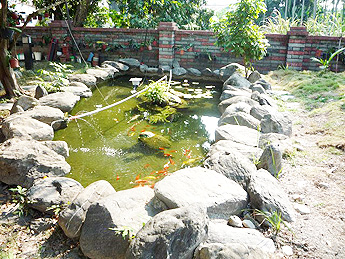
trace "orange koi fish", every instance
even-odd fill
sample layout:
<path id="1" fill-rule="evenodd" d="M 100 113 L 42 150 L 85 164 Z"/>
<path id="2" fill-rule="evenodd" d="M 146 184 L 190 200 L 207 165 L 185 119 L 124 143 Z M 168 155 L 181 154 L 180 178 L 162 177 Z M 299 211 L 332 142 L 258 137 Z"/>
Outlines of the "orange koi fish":
<path id="1" fill-rule="evenodd" d="M 147 130 L 144 129 L 142 130 L 141 131 L 141 132 L 145 132 Z"/>
<path id="2" fill-rule="evenodd" d="M 116 181 L 120 180 L 120 178 L 117 174 L 116 179 Z"/>
<path id="3" fill-rule="evenodd" d="M 173 155 L 166 153 L 164 153 L 164 157 L 171 157 Z"/>
<path id="4" fill-rule="evenodd" d="M 169 161 L 171 165 L 174 165 L 175 163 L 169 156 Z"/>
<path id="5" fill-rule="evenodd" d="M 176 150 L 171 150 L 170 153 L 176 153 L 178 151 Z"/>
<path id="6" fill-rule="evenodd" d="M 159 150 L 165 150 L 165 148 L 163 147 L 159 147 Z"/>
<path id="7" fill-rule="evenodd" d="M 140 174 L 138 174 L 135 179 L 135 180 L 139 180 L 140 176 Z"/>

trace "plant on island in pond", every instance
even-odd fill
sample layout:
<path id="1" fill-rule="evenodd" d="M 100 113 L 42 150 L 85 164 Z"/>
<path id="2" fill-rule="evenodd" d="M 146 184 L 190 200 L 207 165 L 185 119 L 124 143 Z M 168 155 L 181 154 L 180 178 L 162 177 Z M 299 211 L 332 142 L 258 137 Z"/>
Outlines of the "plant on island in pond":
<path id="1" fill-rule="evenodd" d="M 14 202 L 16 204 L 14 214 L 18 214 L 20 216 L 27 215 L 28 213 L 28 204 L 30 203 L 28 199 L 27 198 L 27 189 L 18 185 L 16 188 L 10 188 L 9 190 L 12 194 L 11 193 L 12 202 Z"/>
<path id="2" fill-rule="evenodd" d="M 336 51 L 327 59 L 321 59 L 320 57 L 320 59 L 313 57 L 310 59 L 317 62 L 321 65 L 320 68 L 324 70 L 328 70 L 330 68 L 331 62 L 335 56 L 339 54 L 345 50 L 345 46 L 344 48 L 342 48 Z"/>
<path id="3" fill-rule="evenodd" d="M 167 104 L 168 100 L 167 92 L 168 90 L 168 86 L 167 82 L 163 81 L 159 82 L 150 81 L 152 82 L 150 83 L 147 90 L 138 96 L 146 100 L 146 101 L 151 102 L 155 104 L 163 105 Z"/>

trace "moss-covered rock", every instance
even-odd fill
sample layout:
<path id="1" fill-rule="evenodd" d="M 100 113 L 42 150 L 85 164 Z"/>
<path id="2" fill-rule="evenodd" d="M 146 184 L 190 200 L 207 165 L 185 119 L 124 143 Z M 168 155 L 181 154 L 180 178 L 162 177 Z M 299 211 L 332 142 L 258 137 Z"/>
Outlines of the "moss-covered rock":
<path id="1" fill-rule="evenodd" d="M 149 147 L 153 149 L 166 148 L 172 147 L 171 146 L 171 141 L 164 137 L 160 135 L 158 135 L 152 132 L 146 131 L 139 134 L 139 140 L 144 144 Z"/>

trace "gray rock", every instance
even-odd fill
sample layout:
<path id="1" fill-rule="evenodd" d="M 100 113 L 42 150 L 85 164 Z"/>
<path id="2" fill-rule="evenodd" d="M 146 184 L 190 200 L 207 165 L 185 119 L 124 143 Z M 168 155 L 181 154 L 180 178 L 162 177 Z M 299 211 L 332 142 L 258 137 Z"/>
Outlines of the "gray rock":
<path id="1" fill-rule="evenodd" d="M 145 64 L 141 64 L 139 68 L 140 72 L 144 73 L 147 72 L 148 66 Z"/>
<path id="2" fill-rule="evenodd" d="M 64 120 L 59 120 L 52 122 L 51 127 L 52 127 L 54 131 L 58 131 L 57 130 L 66 128 L 68 125 L 68 120 L 66 119 L 62 119 Z"/>
<path id="3" fill-rule="evenodd" d="M 291 246 L 282 246 L 281 248 L 284 255 L 291 256 L 293 255 L 293 250 Z"/>
<path id="4" fill-rule="evenodd" d="M 262 85 L 265 90 L 271 90 L 272 88 L 270 84 L 262 78 L 261 78 L 254 83 Z"/>
<path id="5" fill-rule="evenodd" d="M 275 100 L 266 94 L 261 94 L 257 91 L 254 91 L 251 96 L 251 99 L 255 100 L 257 102 L 261 105 L 269 105 L 271 106 L 277 110 L 278 108 L 276 104 Z"/>
<path id="6" fill-rule="evenodd" d="M 251 85 L 251 83 L 245 78 L 238 73 L 236 72 L 234 72 L 224 83 L 224 85 L 230 85 L 235 87 L 236 88 L 240 88 L 240 89 L 244 88 L 249 88 Z"/>
<path id="7" fill-rule="evenodd" d="M 120 62 L 112 61 L 105 61 L 102 63 L 102 67 L 104 65 L 109 65 L 120 71 L 127 71 L 129 70 L 129 66 L 126 65 Z"/>
<path id="8" fill-rule="evenodd" d="M 155 196 L 165 204 L 166 204 L 169 209 L 175 208 L 186 207 L 193 205 L 205 208 L 207 209 L 207 213 L 210 218 L 222 218 L 227 219 L 229 216 L 239 214 L 246 205 L 247 203 L 247 194 L 237 183 L 214 171 L 209 169 L 197 167 L 179 170 L 155 184 Z"/>
<path id="9" fill-rule="evenodd" d="M 269 114 L 273 114 L 277 113 L 276 109 L 269 105 L 256 105 L 251 107 L 250 114 L 257 119 L 260 120 L 266 115 Z"/>
<path id="10" fill-rule="evenodd" d="M 295 210 L 302 215 L 309 214 L 311 213 L 310 208 L 303 204 L 294 203 L 296 204 L 293 205 Z"/>
<path id="11" fill-rule="evenodd" d="M 132 58 L 125 58 L 117 60 L 119 61 L 119 62 L 124 64 L 130 67 L 131 68 L 138 68 L 140 66 L 140 62 L 136 59 Z"/>
<path id="12" fill-rule="evenodd" d="M 271 173 L 273 176 L 278 177 L 282 172 L 282 153 L 280 149 L 279 148 L 278 144 L 271 144 L 266 146 L 260 158 L 259 159 L 257 166 L 258 169 L 264 169 Z"/>
<path id="13" fill-rule="evenodd" d="M 74 93 L 66 92 L 58 92 L 56 93 L 50 94 L 47 96 L 41 97 L 39 101 L 40 101 L 40 105 L 44 106 L 48 106 L 60 109 L 63 112 L 68 112 L 72 110 L 75 105 L 80 99 L 80 97 L 73 94 Z"/>
<path id="14" fill-rule="evenodd" d="M 10 114 L 12 114 L 24 112 L 24 110 L 20 105 L 14 104 L 11 109 L 10 112 Z"/>
<path id="15" fill-rule="evenodd" d="M 89 68 L 91 69 L 87 69 L 86 72 L 89 75 L 94 76 L 97 80 L 99 82 L 112 78 L 112 75 L 108 72 L 102 69 L 94 68 Z"/>
<path id="16" fill-rule="evenodd" d="M 277 133 L 285 135 L 291 137 L 292 133 L 292 123 L 288 116 L 285 114 L 281 113 L 277 113 L 275 114 L 269 114 L 265 115 L 261 121 L 260 126 L 262 134 L 263 133 Z"/>
<path id="17" fill-rule="evenodd" d="M 173 68 L 172 73 L 174 74 L 172 75 L 178 76 L 182 76 L 186 74 L 187 72 L 187 70 L 182 67 L 178 67 L 180 68 Z"/>
<path id="18" fill-rule="evenodd" d="M 241 228 L 242 226 L 242 221 L 238 216 L 234 215 L 233 215 L 229 217 L 228 224 L 229 225 L 233 227 L 236 227 Z"/>
<path id="19" fill-rule="evenodd" d="M 172 65 L 173 68 L 177 68 L 181 67 L 179 63 L 176 59 L 174 59 Z"/>
<path id="20" fill-rule="evenodd" d="M 102 64 L 101 67 L 98 68 L 108 73 L 108 78 L 114 78 L 117 73 L 119 73 L 119 70 L 108 64 Z"/>
<path id="21" fill-rule="evenodd" d="M 72 81 L 81 82 L 88 86 L 88 87 L 92 87 L 96 85 L 97 81 L 96 77 L 92 75 L 86 74 L 73 74 L 69 76 L 69 81 Z"/>
<path id="22" fill-rule="evenodd" d="M 72 82 L 68 85 L 70 86 L 63 87 L 61 90 L 66 92 L 70 92 L 74 94 L 75 95 L 85 98 L 88 98 L 92 96 L 92 91 L 89 89 L 90 88 L 83 83 L 81 82 Z"/>
<path id="23" fill-rule="evenodd" d="M 65 176 L 71 169 L 64 157 L 59 155 L 49 148 L 37 141 L 24 141 L 17 139 L 9 139 L 0 146 L 0 181 L 10 185 L 20 185 L 24 187 L 31 187 L 34 181 L 34 180 L 42 178 L 45 176 Z"/>
<path id="24" fill-rule="evenodd" d="M 140 258 L 144 259 L 149 258 L 179 258 L 183 259 L 192 258 L 195 248 L 202 242 L 206 240 L 208 227 L 208 218 L 204 209 L 192 206 L 164 211 L 153 217 L 137 234 L 129 248 L 126 258 Z"/>
<path id="25" fill-rule="evenodd" d="M 220 97 L 220 101 L 223 101 L 236 96 L 244 96 L 250 98 L 251 96 L 252 95 L 248 92 L 243 90 L 224 90 L 221 95 Z"/>
<path id="26" fill-rule="evenodd" d="M 14 106 L 17 105 L 21 106 L 24 110 L 25 111 L 38 105 L 39 103 L 39 101 L 37 99 L 30 96 L 23 95 L 18 98 L 18 99 L 14 104 Z"/>
<path id="27" fill-rule="evenodd" d="M 45 123 L 39 121 L 29 117 L 17 115 L 15 114 L 6 118 L 3 122 L 2 127 L 2 131 L 6 138 L 7 139 L 13 138 L 28 139 L 26 140 L 32 139 L 41 141 L 50 140 L 54 139 L 54 133 L 53 128 Z"/>
<path id="28" fill-rule="evenodd" d="M 93 183 L 88 186 L 83 190 L 79 194 L 69 205 L 69 206 L 60 213 L 58 223 L 63 230 L 66 235 L 70 238 L 79 238 L 80 236 L 81 228 L 86 216 L 87 211 L 91 204 L 93 204 L 106 197 L 116 192 L 112 186 L 106 181 L 102 180 Z"/>
<path id="29" fill-rule="evenodd" d="M 237 63 L 231 63 L 219 69 L 219 75 L 223 81 L 227 80 L 230 77 L 236 72 L 238 72 L 243 75 L 245 74 L 245 70 L 244 66 L 241 65 Z"/>
<path id="30" fill-rule="evenodd" d="M 233 140 L 219 140 L 219 141 L 215 143 L 211 146 L 207 156 L 208 158 L 218 152 L 224 152 L 222 151 L 229 153 L 234 152 L 242 154 L 250 160 L 256 163 L 260 157 L 263 151 L 261 148 L 250 146 L 232 141 Z"/>
<path id="31" fill-rule="evenodd" d="M 35 90 L 35 96 L 33 96 L 37 99 L 38 99 L 44 96 L 48 95 L 48 94 L 47 90 L 43 87 L 44 86 L 38 85 Z"/>
<path id="32" fill-rule="evenodd" d="M 35 106 L 35 107 L 26 111 L 23 115 L 30 117 L 39 121 L 47 124 L 50 125 L 53 121 L 60 120 L 64 119 L 64 113 L 59 109 L 47 106 L 43 106 L 39 105 L 40 106 Z"/>
<path id="33" fill-rule="evenodd" d="M 83 189 L 82 185 L 78 182 L 70 178 L 62 177 L 47 177 L 47 178 L 36 181 L 33 185 L 28 191 L 27 197 L 29 201 L 29 206 L 42 212 L 45 212 L 51 214 L 55 212 L 50 208 L 54 205 L 62 208 L 72 201 Z"/>
<path id="34" fill-rule="evenodd" d="M 244 112 L 230 112 L 226 109 L 225 111 L 219 120 L 218 123 L 219 126 L 230 124 L 235 125 L 245 126 L 252 129 L 259 129 L 260 121 L 255 118 L 249 114 Z"/>
<path id="35" fill-rule="evenodd" d="M 150 68 L 147 68 L 146 72 L 149 73 L 153 74 L 157 74 L 159 70 L 158 68 L 154 68 L 148 67 Z"/>
<path id="36" fill-rule="evenodd" d="M 249 185 L 247 191 L 250 197 L 251 206 L 256 209 L 266 212 L 271 212 L 276 211 L 281 212 L 282 219 L 289 222 L 294 221 L 294 211 L 292 206 L 289 200 L 287 195 L 281 187 L 279 181 L 274 177 L 267 171 L 263 169 L 259 169 L 255 174 L 253 174 Z"/>
<path id="37" fill-rule="evenodd" d="M 215 134 L 215 140 L 216 142 L 220 140 L 230 140 L 232 141 L 250 146 L 257 147 L 258 145 L 258 141 L 261 133 L 256 130 L 248 128 L 249 127 L 235 125 L 227 124 L 228 125 L 224 125 L 217 128 Z"/>
<path id="38" fill-rule="evenodd" d="M 261 74 L 257 71 L 256 70 L 254 71 L 248 76 L 248 80 L 250 83 L 254 83 L 258 80 L 261 79 Z"/>
<path id="39" fill-rule="evenodd" d="M 210 221 L 209 226 L 208 238 L 206 243 L 218 243 L 226 245 L 233 244 L 239 244 L 244 245 L 253 249 L 258 249 L 263 252 L 270 253 L 274 253 L 275 249 L 274 243 L 272 239 L 266 238 L 259 231 L 254 229 L 240 228 L 236 228 L 226 225 L 226 222 Z"/>
<path id="40" fill-rule="evenodd" d="M 220 71 L 221 70 L 217 69 L 213 71 L 214 76 L 220 77 Z M 227 78 L 224 78 L 226 79 L 223 79 L 224 82 Z"/>
<path id="41" fill-rule="evenodd" d="M 251 86 L 250 89 L 254 92 L 256 91 L 260 93 L 261 94 L 266 94 L 266 92 L 264 88 L 259 84 L 255 84 Z"/>
<path id="42" fill-rule="evenodd" d="M 268 145 L 271 144 L 279 144 L 283 143 L 288 140 L 289 140 L 289 137 L 285 135 L 276 133 L 266 133 L 260 135 L 259 143 L 259 147 L 263 149 Z"/>
<path id="43" fill-rule="evenodd" d="M 41 143 L 54 151 L 58 154 L 66 158 L 69 156 L 69 151 L 68 144 L 64 141 L 42 141 Z"/>
<path id="44" fill-rule="evenodd" d="M 252 107 L 248 104 L 243 102 L 237 102 L 239 103 L 230 104 L 232 105 L 228 106 L 224 112 L 225 113 L 230 113 L 243 112 L 249 114 Z"/>
<path id="45" fill-rule="evenodd" d="M 189 68 L 187 69 L 190 74 L 194 76 L 198 76 L 197 77 L 201 76 L 201 73 L 198 69 L 194 68 Z"/>
<path id="46" fill-rule="evenodd" d="M 238 183 L 240 185 L 246 190 L 248 185 L 250 181 L 251 175 L 256 172 L 256 168 L 254 164 L 247 158 L 241 154 L 234 151 L 222 151 L 215 153 L 211 156 L 206 159 L 204 163 L 205 167 L 215 171 Z"/>
<path id="47" fill-rule="evenodd" d="M 250 98 L 243 96 L 237 96 L 230 98 L 223 101 L 218 105 L 218 108 L 221 113 L 223 113 L 227 107 L 231 105 L 236 103 L 243 102 L 249 104 L 251 106 L 259 105 L 259 103 L 255 101 Z"/>
<path id="48" fill-rule="evenodd" d="M 96 203 L 90 205 L 81 231 L 80 242 L 80 246 L 83 253 L 86 257 L 99 259 L 106 258 L 125 258 L 125 254 L 130 242 L 129 237 L 136 234 L 143 226 L 149 220 L 160 211 L 154 210 L 154 193 L 152 189 L 148 187 L 140 187 L 117 192 L 104 198 Z M 130 234 L 124 237 L 122 235 L 125 229 L 129 230 Z"/>
<path id="49" fill-rule="evenodd" d="M 161 68 L 163 72 L 169 72 L 171 69 L 172 68 L 168 65 L 160 65 L 160 69 Z"/>
<path id="50" fill-rule="evenodd" d="M 214 76 L 214 75 L 213 71 L 209 68 L 206 68 L 201 71 L 201 72 L 203 76 L 205 76 L 209 77 Z"/>
<path id="51" fill-rule="evenodd" d="M 245 228 L 256 229 L 256 227 L 251 220 L 247 219 L 244 219 L 242 222 L 242 223 Z"/>

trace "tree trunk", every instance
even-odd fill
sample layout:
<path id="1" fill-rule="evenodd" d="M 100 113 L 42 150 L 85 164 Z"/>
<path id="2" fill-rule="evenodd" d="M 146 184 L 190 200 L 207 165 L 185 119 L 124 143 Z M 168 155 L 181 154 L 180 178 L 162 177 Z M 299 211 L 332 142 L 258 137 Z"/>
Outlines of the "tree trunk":
<path id="1" fill-rule="evenodd" d="M 317 0 L 314 0 L 313 13 L 313 18 L 315 21 L 316 16 L 317 4 Z"/>
<path id="2" fill-rule="evenodd" d="M 304 12 L 305 0 L 303 0 L 302 3 L 301 19 L 300 26 L 304 26 L 303 25 Z"/>
<path id="3" fill-rule="evenodd" d="M 83 27 L 83 23 L 84 23 L 87 17 L 89 8 L 90 6 L 90 2 L 93 0 L 81 0 L 81 1 L 76 11 L 76 13 L 73 22 L 73 26 L 76 27 Z"/>
<path id="4" fill-rule="evenodd" d="M 285 20 L 286 20 L 288 16 L 287 17 L 288 9 L 288 5 L 289 1 L 287 0 L 285 0 Z"/>

